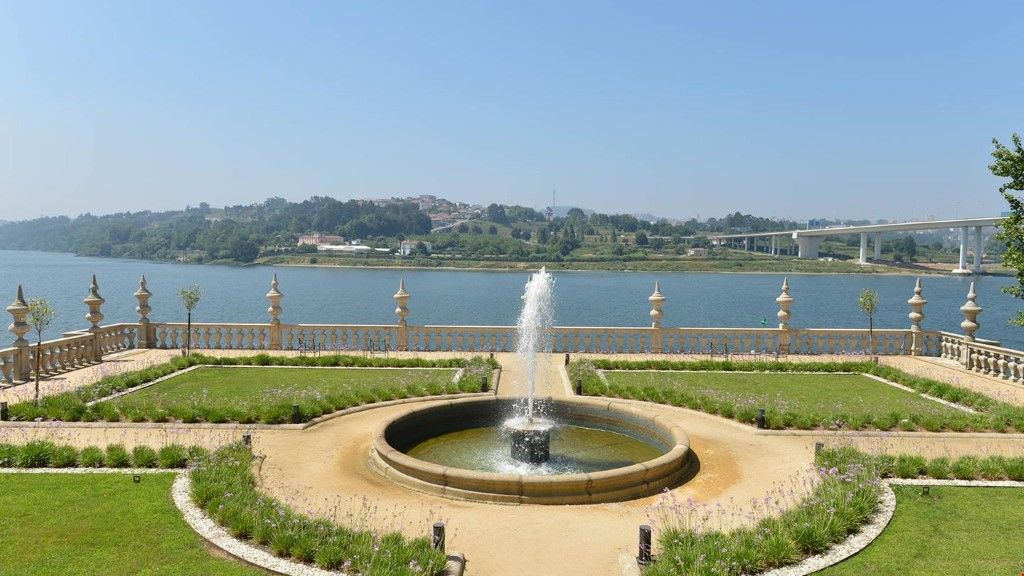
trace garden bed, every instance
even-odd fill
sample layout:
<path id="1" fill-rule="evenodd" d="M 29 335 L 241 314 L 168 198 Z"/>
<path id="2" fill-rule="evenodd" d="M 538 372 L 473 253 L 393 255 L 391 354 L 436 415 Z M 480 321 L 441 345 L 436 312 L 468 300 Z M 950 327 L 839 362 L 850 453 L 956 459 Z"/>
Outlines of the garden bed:
<path id="1" fill-rule="evenodd" d="M 898 370 L 868 362 L 837 362 L 815 363 L 714 361 L 623 361 L 599 359 L 570 363 L 569 372 L 573 382 L 582 385 L 582 394 L 641 400 L 689 408 L 751 424 L 755 424 L 759 409 L 765 409 L 765 427 L 772 429 L 918 430 L 963 432 L 972 431 L 1024 431 L 1024 409 L 949 384 L 910 375 Z"/>

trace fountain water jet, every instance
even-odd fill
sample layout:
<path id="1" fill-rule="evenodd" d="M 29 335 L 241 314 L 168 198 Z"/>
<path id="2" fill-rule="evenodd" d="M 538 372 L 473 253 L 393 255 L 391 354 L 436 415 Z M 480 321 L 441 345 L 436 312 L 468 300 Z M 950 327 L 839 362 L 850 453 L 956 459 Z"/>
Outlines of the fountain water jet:
<path id="1" fill-rule="evenodd" d="M 505 422 L 505 427 L 511 439 L 511 455 L 517 461 L 538 464 L 547 462 L 550 456 L 550 432 L 554 425 L 550 420 L 534 417 L 537 370 L 537 355 L 549 348 L 548 343 L 553 317 L 552 295 L 553 279 L 544 267 L 531 276 L 526 285 L 523 297 L 523 307 L 517 322 L 517 354 L 527 376 L 526 405 L 524 413 Z"/>

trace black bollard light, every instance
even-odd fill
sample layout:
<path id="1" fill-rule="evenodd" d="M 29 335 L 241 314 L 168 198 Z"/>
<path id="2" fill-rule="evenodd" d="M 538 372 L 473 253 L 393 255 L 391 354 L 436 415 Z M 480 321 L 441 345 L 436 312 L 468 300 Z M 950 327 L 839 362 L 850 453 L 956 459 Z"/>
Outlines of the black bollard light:
<path id="1" fill-rule="evenodd" d="M 292 423 L 301 423 L 301 412 L 299 404 L 293 404 L 292 407 L 291 419 Z"/>
<path id="2" fill-rule="evenodd" d="M 251 446 L 252 444 L 252 435 L 249 433 L 245 433 L 247 434 L 243 434 L 242 439 L 244 445 L 247 446 Z"/>
<path id="3" fill-rule="evenodd" d="M 565 365 L 568 365 L 570 362 L 570 355 L 569 353 L 565 353 L 564 361 Z"/>
<path id="4" fill-rule="evenodd" d="M 815 442 L 814 448 L 816 457 L 818 455 L 819 455 L 824 448 L 824 443 L 822 442 Z"/>
<path id="5" fill-rule="evenodd" d="M 481 385 L 480 392 L 487 392 L 488 390 L 488 380 L 487 376 L 482 376 L 481 379 Z"/>
<path id="6" fill-rule="evenodd" d="M 767 429 L 766 418 L 766 412 L 763 408 L 758 410 L 758 414 L 757 414 L 755 422 L 758 429 Z"/>
<path id="7" fill-rule="evenodd" d="M 444 552 L 445 548 L 445 524 L 442 522 L 435 522 L 432 527 L 432 533 L 431 544 L 433 549 Z"/>
<path id="8" fill-rule="evenodd" d="M 0 421 L 9 421 L 9 408 L 7 402 L 0 402 Z"/>
<path id="9" fill-rule="evenodd" d="M 576 383 L 575 390 L 576 395 L 581 396 L 583 395 L 583 384 L 582 379 L 577 379 Z"/>
<path id="10" fill-rule="evenodd" d="M 652 531 L 650 525 L 641 525 L 639 528 L 639 546 L 637 560 L 638 565 L 643 566 L 648 566 L 653 562 L 652 551 Z"/>
<path id="11" fill-rule="evenodd" d="M 490 352 L 489 355 L 489 357 L 492 361 L 494 358 L 494 352 Z"/>
<path id="12" fill-rule="evenodd" d="M 141 481 L 141 475 L 137 474 L 136 473 L 133 477 L 133 481 L 135 484 L 139 484 Z"/>
<path id="13" fill-rule="evenodd" d="M 930 494 L 930 486 L 926 485 L 921 487 L 922 488 L 921 492 L 922 496 L 929 496 Z"/>

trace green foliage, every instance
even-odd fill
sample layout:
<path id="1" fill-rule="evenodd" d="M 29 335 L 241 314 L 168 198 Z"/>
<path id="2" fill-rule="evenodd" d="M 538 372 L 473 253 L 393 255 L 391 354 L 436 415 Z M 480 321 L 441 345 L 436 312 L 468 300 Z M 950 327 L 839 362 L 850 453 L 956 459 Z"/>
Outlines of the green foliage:
<path id="1" fill-rule="evenodd" d="M 130 466 L 131 460 L 128 452 L 122 444 L 107 445 L 105 453 L 106 466 L 113 468 L 125 468 Z"/>
<path id="2" fill-rule="evenodd" d="M 188 287 L 184 287 L 179 290 L 178 295 L 179 299 L 186 310 L 186 311 L 191 312 L 195 310 L 202 296 L 202 288 L 196 284 Z"/>
<path id="3" fill-rule="evenodd" d="M 665 386 L 663 390 L 646 389 L 625 383 L 601 380 L 597 370 L 707 372 L 804 373 L 834 374 L 845 373 L 870 374 L 910 388 L 920 393 L 972 408 L 976 414 L 937 408 L 932 412 L 912 411 L 901 413 L 890 410 L 846 414 L 831 410 L 808 412 L 795 405 L 784 409 L 778 402 L 766 407 L 769 428 L 855 428 L 888 430 L 969 431 L 1024 431 L 1024 407 L 1009 404 L 954 385 L 908 374 L 897 369 L 868 362 L 776 362 L 720 360 L 628 360 L 595 359 L 572 362 L 568 368 L 572 382 L 582 381 L 584 395 L 632 398 L 690 408 L 747 422 L 750 414 L 744 404 L 721 394 L 711 397 L 680 386 Z"/>
<path id="4" fill-rule="evenodd" d="M 85 448 L 81 451 L 79 460 L 82 467 L 89 468 L 102 468 L 105 464 L 105 455 L 103 450 L 96 446 L 90 446 Z"/>
<path id="5" fill-rule="evenodd" d="M 134 447 L 131 454 L 132 466 L 136 468 L 157 468 L 158 460 L 157 452 L 151 447 L 143 445 Z"/>
<path id="6" fill-rule="evenodd" d="M 498 365 L 495 360 L 485 357 L 440 359 L 390 358 L 338 355 L 288 357 L 264 354 L 246 357 L 214 357 L 192 354 L 141 370 L 105 377 L 98 382 L 76 390 L 43 398 L 37 406 L 31 402 L 21 402 L 10 407 L 11 419 L 21 421 L 30 421 L 38 418 L 63 421 L 143 421 L 163 422 L 174 419 L 186 422 L 199 422 L 284 423 L 290 421 L 290 405 L 297 400 L 302 406 L 303 421 L 334 411 L 363 404 L 416 396 L 480 391 L 480 376 L 488 376 Z M 284 397 L 280 389 L 274 397 L 266 398 L 251 390 L 252 401 L 242 403 L 230 398 L 218 405 L 186 398 L 167 405 L 151 402 L 135 403 L 135 394 L 113 401 L 89 403 L 137 387 L 191 366 L 271 366 L 393 368 L 464 368 L 464 376 L 459 382 L 452 384 L 422 386 L 413 379 L 404 384 L 377 386 L 372 382 L 364 382 L 361 387 L 329 394 L 323 394 L 323 386 L 310 386 L 307 393 L 297 392 L 293 397 Z"/>
<path id="7" fill-rule="evenodd" d="M 164 469 L 181 468 L 185 467 L 188 461 L 188 453 L 187 449 L 180 445 L 176 444 L 170 444 L 160 448 L 158 455 L 158 459 L 159 467 Z"/>
<path id="8" fill-rule="evenodd" d="M 407 539 L 397 534 L 380 534 L 338 526 L 299 514 L 283 503 L 260 492 L 251 469 L 253 456 L 247 447 L 236 444 L 218 450 L 202 461 L 191 473 L 193 500 L 217 522 L 237 537 L 267 546 L 277 555 L 303 562 L 315 562 L 319 567 L 330 570 L 344 569 L 346 573 L 383 574 L 398 576 L 421 574 L 441 576 L 447 563 L 444 553 L 431 548 L 426 538 Z"/>
<path id="9" fill-rule="evenodd" d="M 839 466 L 848 461 L 857 461 L 868 464 L 874 468 L 882 478 L 916 479 L 921 478 L 971 480 L 1018 480 L 1024 476 L 1024 457 L 1009 458 L 997 455 L 984 457 L 972 456 L 963 456 L 953 460 L 944 456 L 931 459 L 911 454 L 887 455 L 869 455 L 848 447 L 830 447 L 821 451 L 818 458 L 819 464 L 826 467 Z"/>
<path id="10" fill-rule="evenodd" d="M 196 447 L 185 448 L 178 445 L 166 446 L 160 450 L 159 461 L 156 450 L 147 446 L 137 446 L 129 453 L 123 445 L 119 444 L 108 445 L 105 449 L 95 446 L 87 447 L 80 451 L 71 445 L 56 445 L 50 441 L 31 441 L 22 445 L 0 444 L 0 468 L 49 468 L 99 467 L 126 468 L 132 466 L 139 468 L 153 468 L 159 464 L 163 468 L 184 468 L 190 463 L 205 457 L 206 453 L 202 448 Z"/>
<path id="11" fill-rule="evenodd" d="M 855 452 L 835 453 L 825 451 L 820 460 L 813 490 L 800 502 L 788 510 L 782 511 L 770 507 L 770 502 L 788 499 L 782 490 L 771 492 L 763 499 L 764 505 L 750 510 L 714 510 L 702 508 L 691 502 L 684 504 L 669 498 L 656 508 L 656 522 L 662 526 L 658 538 L 661 548 L 654 564 L 645 570 L 645 576 L 673 576 L 681 574 L 700 576 L 751 574 L 794 563 L 805 557 L 821 552 L 855 532 L 875 511 L 880 493 L 880 484 L 871 460 Z M 723 532 L 716 528 L 716 514 L 722 517 L 738 514 L 751 516 L 757 521 L 754 526 Z"/>

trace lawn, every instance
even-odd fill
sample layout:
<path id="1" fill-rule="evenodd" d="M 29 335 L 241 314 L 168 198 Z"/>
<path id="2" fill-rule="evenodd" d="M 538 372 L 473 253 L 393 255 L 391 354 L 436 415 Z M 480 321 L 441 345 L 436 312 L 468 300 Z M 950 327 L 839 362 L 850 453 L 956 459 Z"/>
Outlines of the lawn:
<path id="1" fill-rule="evenodd" d="M 180 420 L 186 422 L 245 422 L 281 423 L 292 420 L 292 404 L 300 406 L 300 420 L 305 421 L 320 415 L 353 406 L 401 398 L 480 390 L 480 382 L 464 378 L 460 383 L 453 383 L 456 369 L 389 369 L 218 367 L 204 366 L 140 390 L 97 405 L 96 409 L 105 420 L 151 421 Z"/>
<path id="2" fill-rule="evenodd" d="M 897 497 L 897 508 L 893 520 L 885 531 L 861 553 L 837 565 L 818 573 L 825 576 L 870 575 L 972 576 L 982 574 L 1016 575 L 1024 572 L 1024 531 L 1019 529 L 1024 520 L 1024 489 L 1008 488 L 985 488 L 931 487 L 929 496 L 922 496 L 920 487 L 894 486 Z"/>
<path id="3" fill-rule="evenodd" d="M 169 497 L 174 474 L 151 474 L 142 476 L 141 484 L 134 484 L 129 474 L 0 474 L 0 557 L 0 572 L 6 575 L 190 575 L 256 575 L 265 573 L 233 560 L 214 556 L 201 538 L 187 526 Z"/>
<path id="4" fill-rule="evenodd" d="M 685 371 L 604 371 L 605 381 L 595 376 L 584 379 L 584 394 L 631 398 L 687 407 L 753 424 L 760 408 L 766 409 L 767 427 L 776 429 L 789 428 L 811 429 L 816 428 L 934 430 L 988 429 L 990 425 L 986 419 L 945 405 L 914 392 L 903 390 L 860 374 Z"/>

